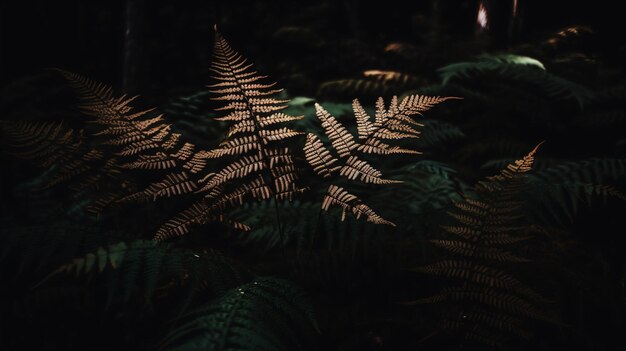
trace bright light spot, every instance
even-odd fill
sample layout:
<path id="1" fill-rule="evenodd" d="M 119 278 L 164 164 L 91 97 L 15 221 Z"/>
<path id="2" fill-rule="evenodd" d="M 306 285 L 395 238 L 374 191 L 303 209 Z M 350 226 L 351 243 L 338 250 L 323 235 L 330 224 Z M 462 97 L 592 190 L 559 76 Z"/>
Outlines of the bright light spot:
<path id="1" fill-rule="evenodd" d="M 201 257 L 197 254 L 195 254 L 193 255 L 197 258 L 199 258 Z"/>
<path id="2" fill-rule="evenodd" d="M 487 10 L 485 6 L 483 1 L 481 1 L 479 7 L 476 21 L 479 27 L 480 31 L 484 31 L 488 29 L 489 29 L 488 16 Z"/>

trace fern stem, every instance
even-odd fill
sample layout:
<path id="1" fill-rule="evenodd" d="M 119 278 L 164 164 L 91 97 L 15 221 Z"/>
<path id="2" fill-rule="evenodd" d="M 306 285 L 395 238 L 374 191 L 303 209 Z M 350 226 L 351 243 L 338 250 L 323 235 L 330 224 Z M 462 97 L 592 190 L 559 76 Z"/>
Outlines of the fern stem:
<path id="1" fill-rule="evenodd" d="M 278 227 L 280 244 L 281 248 L 281 253 L 283 260 L 286 260 L 286 250 L 284 236 L 280 214 L 277 197 L 274 195 L 273 199 L 275 211 L 276 219 Z"/>
<path id="2" fill-rule="evenodd" d="M 320 205 L 320 209 L 318 212 L 318 217 L 316 223 L 315 229 L 313 232 L 313 236 L 311 240 L 311 243 L 308 256 L 308 260 L 311 260 L 314 248 L 317 240 L 321 225 L 320 226 L 323 213 L 323 209 Z"/>

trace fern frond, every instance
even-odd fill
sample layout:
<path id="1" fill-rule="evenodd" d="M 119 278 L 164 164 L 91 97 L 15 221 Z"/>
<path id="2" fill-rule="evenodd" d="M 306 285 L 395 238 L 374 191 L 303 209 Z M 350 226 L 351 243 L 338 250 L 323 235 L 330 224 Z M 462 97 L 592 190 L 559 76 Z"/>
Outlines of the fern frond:
<path id="1" fill-rule="evenodd" d="M 347 129 L 319 104 L 315 104 L 316 114 L 333 148 L 338 155 L 339 159 L 334 158 L 319 139 L 312 134 L 308 135 L 304 150 L 307 160 L 317 174 L 325 178 L 331 178 L 337 169 L 339 174 L 351 180 L 358 180 L 365 183 L 380 184 L 402 183 L 400 181 L 381 178 L 383 174 L 365 160 L 356 155 L 355 150 L 363 154 L 377 154 L 381 155 L 398 154 L 418 154 L 419 152 L 387 144 L 384 140 L 394 140 L 418 138 L 420 133 L 416 128 L 423 125 L 411 119 L 413 115 L 419 114 L 442 102 L 453 98 L 443 97 L 431 97 L 416 95 L 411 95 L 399 102 L 397 97 L 393 97 L 387 109 L 383 99 L 379 98 L 376 103 L 376 112 L 374 122 L 357 99 L 353 100 L 352 107 L 357 123 L 358 141 L 349 133 Z M 354 196 L 348 193 L 342 188 L 332 185 L 328 189 L 322 204 L 322 209 L 327 211 L 331 204 L 342 207 L 342 219 L 348 210 L 353 212 L 359 217 L 363 214 L 370 222 L 391 224 L 381 218 Z M 358 206 L 350 203 L 358 200 Z M 342 165 L 335 166 L 341 159 Z"/>
<path id="2" fill-rule="evenodd" d="M 354 99 L 352 105 L 357 123 L 358 139 L 367 139 L 375 130 L 373 123 L 370 121 L 370 117 L 357 99 Z"/>
<path id="3" fill-rule="evenodd" d="M 338 171 L 342 167 L 333 165 L 339 161 L 335 158 L 334 158 L 315 134 L 309 133 L 304 147 L 305 158 L 317 174 L 325 178 L 331 177 L 334 172 Z"/>
<path id="4" fill-rule="evenodd" d="M 251 282 L 231 290 L 222 297 L 183 318 L 162 342 L 160 350 L 186 350 L 190 349 L 231 350 L 275 350 L 306 349 L 316 332 L 317 326 L 312 310 L 301 291 L 288 281 L 274 278 L 259 278 Z"/>
<path id="5" fill-rule="evenodd" d="M 402 181 L 383 179 L 381 178 L 382 174 L 381 172 L 377 170 L 365 161 L 361 160 L 354 156 L 350 156 L 340 171 L 340 175 L 347 177 L 349 179 L 353 180 L 358 178 L 362 181 L 366 183 L 381 184 L 387 184 L 402 183 Z"/>
<path id="6" fill-rule="evenodd" d="M 179 173 L 168 174 L 162 182 L 153 183 L 147 188 L 141 192 L 129 196 L 126 200 L 146 198 L 154 201 L 161 197 L 170 197 L 176 195 L 188 194 L 196 190 L 197 186 L 194 181 L 190 180 L 186 172 Z"/>
<path id="7" fill-rule="evenodd" d="M 487 266 L 477 265 L 469 261 L 461 261 L 449 260 L 435 263 L 414 270 L 431 275 L 458 279 L 495 288 L 508 290 L 515 293 L 520 293 L 536 299 L 542 299 L 534 290 L 527 286 L 511 275 L 499 269 Z"/>
<path id="8" fill-rule="evenodd" d="M 217 295 L 241 283 L 247 274 L 240 268 L 217 251 L 196 252 L 192 250 L 177 248 L 167 244 L 161 244 L 150 241 L 138 240 L 130 242 L 120 242 L 106 246 L 100 246 L 96 250 L 75 258 L 70 262 L 63 265 L 49 275 L 47 279 L 64 274 L 72 274 L 78 276 L 99 274 L 105 272 L 110 274 L 95 278 L 107 280 L 108 298 L 109 303 L 119 295 L 124 303 L 129 301 L 139 291 L 142 298 L 146 300 L 148 304 L 153 300 L 157 292 L 166 289 L 186 289 L 192 294 L 201 292 L 205 295 Z"/>
<path id="9" fill-rule="evenodd" d="M 397 146 L 391 146 L 376 139 L 369 139 L 362 144 L 357 147 L 358 150 L 364 153 L 369 154 L 378 154 L 382 155 L 397 154 L 421 154 L 421 152 L 413 150 L 407 149 L 402 148 Z"/>
<path id="10" fill-rule="evenodd" d="M 525 223 L 519 198 L 528 179 L 539 144 L 524 157 L 510 164 L 498 174 L 481 181 L 474 187 L 475 197 L 465 195 L 464 200 L 452 202 L 457 210 L 448 213 L 458 224 L 441 227 L 452 238 L 429 240 L 433 244 L 456 257 L 415 269 L 420 272 L 449 279 L 449 285 L 436 295 L 416 301 L 422 303 L 443 303 L 459 305 L 462 311 L 442 315 L 443 327 L 453 332 L 459 333 L 463 340 L 504 348 L 511 340 L 528 335 L 534 321 L 553 323 L 554 319 L 540 307 L 546 303 L 545 299 L 516 277 L 516 272 L 531 260 L 515 252 L 521 243 L 532 238 L 527 234 L 533 229 Z M 514 269 L 508 272 L 503 264 Z"/>
<path id="11" fill-rule="evenodd" d="M 265 165 L 263 156 L 260 154 L 250 156 L 245 156 L 229 165 L 209 179 L 206 185 L 199 190 L 202 192 L 207 191 L 222 185 L 231 180 L 241 178 L 258 171 L 265 169 L 266 165 Z"/>
<path id="12" fill-rule="evenodd" d="M 134 188 L 134 184 L 126 179 L 121 173 L 121 165 L 117 158 L 106 156 L 100 149 L 93 149 L 84 143 L 82 130 L 78 132 L 63 127 L 62 123 L 13 122 L 4 120 L 0 125 L 8 151 L 17 157 L 30 160 L 42 167 L 51 168 L 45 187 L 49 188 L 63 183 L 68 183 L 69 188 L 75 191 L 74 198 L 88 198 L 87 211 L 97 215 L 106 207 L 125 195 Z"/>
<path id="13" fill-rule="evenodd" d="M 593 95 L 588 89 L 580 85 L 549 73 L 546 71 L 544 66 L 537 60 L 527 57 L 510 55 L 506 56 L 484 56 L 473 62 L 462 62 L 449 65 L 439 69 L 440 74 L 444 85 L 453 80 L 480 77 L 485 79 L 488 74 L 494 75 L 496 79 L 505 79 L 524 84 L 532 85 L 549 97 L 571 99 L 576 100 L 581 107 L 591 100 Z"/>
<path id="14" fill-rule="evenodd" d="M 290 150 L 280 146 L 287 139 L 304 134 L 279 124 L 300 119 L 303 116 L 290 116 L 279 111 L 287 107 L 288 100 L 280 99 L 277 95 L 283 90 L 275 88 L 275 83 L 262 83 L 267 77 L 257 74 L 243 56 L 233 50 L 228 42 L 216 30 L 213 58 L 210 68 L 217 83 L 208 86 L 213 96 L 213 100 L 225 102 L 223 106 L 216 110 L 227 112 L 215 119 L 234 123 L 229 129 L 226 139 L 215 149 L 202 154 L 202 159 L 233 156 L 221 171 L 202 177 L 198 193 L 203 193 L 207 202 L 205 211 L 212 213 L 221 213 L 229 207 L 241 205 L 248 199 L 263 200 L 272 198 L 278 201 L 291 198 L 302 190 L 295 185 L 298 177 Z M 188 218 L 183 218 L 183 222 L 187 222 Z M 244 228 L 239 223 L 237 227 Z"/>
<path id="15" fill-rule="evenodd" d="M 433 240 L 429 241 L 436 246 L 444 249 L 456 254 L 473 258 L 485 259 L 485 260 L 501 262 L 530 262 L 530 260 L 517 256 L 509 252 L 496 248 L 491 247 L 487 248 L 479 248 L 475 245 L 464 242 L 449 240 Z"/>
<path id="16" fill-rule="evenodd" d="M 345 220 L 346 212 L 351 212 L 358 218 L 365 216 L 366 220 L 375 224 L 383 224 L 393 226 L 395 226 L 395 224 L 384 219 L 373 211 L 372 209 L 360 202 L 360 201 L 356 196 L 349 193 L 344 189 L 334 185 L 330 185 L 322 203 L 322 210 L 327 211 L 329 210 L 331 206 L 338 206 L 342 208 L 342 220 Z"/>
<path id="17" fill-rule="evenodd" d="M 333 147 L 336 150 L 340 157 L 346 157 L 350 155 L 351 151 L 357 147 L 352 135 L 348 132 L 346 128 L 342 125 L 319 104 L 315 104 L 316 114 L 325 130 L 326 134 L 330 140 Z"/>

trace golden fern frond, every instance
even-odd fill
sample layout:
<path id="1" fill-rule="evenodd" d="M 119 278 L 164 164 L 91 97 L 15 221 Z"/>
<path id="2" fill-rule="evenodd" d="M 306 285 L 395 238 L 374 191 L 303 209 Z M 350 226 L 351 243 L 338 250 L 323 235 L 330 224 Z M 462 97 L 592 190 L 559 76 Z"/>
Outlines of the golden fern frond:
<path id="1" fill-rule="evenodd" d="M 136 161 L 127 163 L 123 165 L 124 168 L 133 169 L 158 170 L 169 169 L 177 166 L 175 160 L 160 152 L 154 155 L 139 155 Z"/>
<path id="2" fill-rule="evenodd" d="M 206 204 L 204 200 L 195 203 L 189 208 L 181 212 L 174 218 L 168 221 L 160 227 L 154 237 L 154 241 L 163 241 L 177 236 L 181 236 L 189 232 L 192 227 L 215 221 L 224 223 L 238 230 L 249 231 L 250 229 L 247 225 L 227 219 L 223 214 L 212 214 L 210 207 Z"/>
<path id="3" fill-rule="evenodd" d="M 233 118 L 237 115 L 236 120 L 242 120 L 246 118 L 254 118 L 253 114 L 273 112 L 285 108 L 286 100 L 277 99 L 273 97 L 282 89 L 271 89 L 275 84 L 263 84 L 259 83 L 264 77 L 251 70 L 253 64 L 247 64 L 247 60 L 241 55 L 233 50 L 221 34 L 216 29 L 213 59 L 210 70 L 216 74 L 213 78 L 220 82 L 209 87 L 215 95 L 214 100 L 225 100 L 229 102 L 220 110 L 234 110 Z"/>
<path id="4" fill-rule="evenodd" d="M 346 157 L 350 155 L 352 150 L 357 147 L 352 135 L 348 132 L 346 128 L 342 125 L 320 105 L 316 103 L 315 106 L 316 110 L 316 114 L 325 130 L 326 134 L 330 140 L 333 147 L 337 152 L 340 157 Z"/>
<path id="5" fill-rule="evenodd" d="M 159 170 L 171 170 L 162 180 L 151 183 L 143 190 L 114 200 L 116 201 L 141 200 L 155 200 L 162 197 L 170 197 L 192 193 L 198 189 L 197 179 L 191 176 L 200 172 L 205 168 L 208 159 L 215 156 L 213 152 L 195 151 L 195 144 L 181 141 L 181 134 L 172 132 L 171 125 L 166 122 L 162 114 L 155 114 L 152 109 L 135 112 L 130 104 L 137 98 L 124 96 L 115 97 L 110 87 L 73 73 L 61 71 L 61 73 L 77 91 L 82 101 L 81 110 L 94 118 L 92 122 L 102 128 L 96 135 L 106 138 L 103 144 L 115 149 L 116 154 L 122 156 L 125 161 L 121 166 L 130 169 Z M 162 226 L 156 237 L 165 237 L 187 231 L 190 223 L 188 216 L 201 213 L 199 204 Z M 225 145 L 220 152 L 231 153 L 248 151 L 248 147 L 242 141 L 235 141 L 231 144 Z M 225 220 L 221 213 L 202 216 L 203 220 Z"/>
<path id="6" fill-rule="evenodd" d="M 397 146 L 391 146 L 376 139 L 370 138 L 361 144 L 356 149 L 367 154 L 378 154 L 382 155 L 397 154 L 421 154 L 421 152 L 413 150 L 401 148 Z"/>
<path id="7" fill-rule="evenodd" d="M 436 105 L 448 100 L 457 99 L 462 99 L 458 97 L 425 96 L 423 95 L 411 95 L 404 98 L 398 107 L 398 110 L 402 113 L 408 115 L 412 115 L 427 111 Z"/>
<path id="8" fill-rule="evenodd" d="M 353 100 L 352 105 L 357 125 L 358 142 L 354 139 L 353 135 L 326 110 L 320 104 L 315 104 L 316 114 L 333 148 L 339 157 L 343 161 L 341 165 L 334 166 L 339 160 L 333 157 L 330 152 L 317 137 L 309 133 L 304 149 L 306 159 L 316 173 L 325 178 L 331 178 L 338 168 L 340 175 L 352 180 L 358 180 L 366 183 L 381 184 L 401 183 L 401 181 L 382 179 L 382 173 L 366 161 L 354 154 L 355 150 L 365 154 L 377 154 L 381 155 L 398 154 L 418 154 L 419 152 L 387 144 L 383 140 L 395 140 L 419 137 L 420 132 L 416 129 L 420 124 L 412 120 L 410 116 L 433 106 L 448 99 L 439 97 L 419 97 L 413 96 L 406 98 L 399 104 L 398 99 L 394 96 L 391 101 L 389 108 L 385 108 L 384 100 L 380 97 L 376 103 L 376 113 L 374 122 L 357 99 Z M 327 189 L 327 194 L 323 202 L 323 209 L 327 209 L 331 203 L 343 207 L 343 219 L 347 210 L 361 209 L 365 212 L 374 212 L 364 204 L 349 206 L 340 198 L 332 196 L 332 190 L 338 191 L 336 187 Z M 381 219 L 380 223 L 387 222 Z M 358 218 L 361 213 L 356 213 Z"/>
<path id="9" fill-rule="evenodd" d="M 222 185 L 231 180 L 242 178 L 254 172 L 257 172 L 265 168 L 264 157 L 260 154 L 249 156 L 244 156 L 240 159 L 232 163 L 216 174 L 209 179 L 204 187 L 199 190 L 201 192 L 205 192 Z"/>
<path id="10" fill-rule="evenodd" d="M 259 116 L 259 126 L 262 128 L 272 125 L 287 122 L 304 119 L 304 116 L 292 116 L 282 113 L 275 113 L 268 116 L 262 117 L 264 116 Z"/>
<path id="11" fill-rule="evenodd" d="M 197 191 L 205 194 L 206 201 L 210 201 L 209 209 L 223 211 L 228 207 L 242 205 L 247 199 L 264 200 L 272 198 L 278 201 L 285 199 L 292 199 L 293 195 L 301 191 L 296 185 L 297 173 L 290 150 L 278 145 L 285 140 L 303 134 L 280 124 L 304 118 L 300 116 L 291 116 L 279 111 L 287 107 L 287 101 L 277 96 L 282 90 L 275 87 L 276 83 L 263 83 L 267 77 L 257 74 L 244 57 L 235 51 L 216 29 L 213 59 L 210 68 L 217 83 L 208 86 L 216 101 L 223 101 L 224 105 L 216 110 L 225 111 L 225 115 L 219 116 L 216 120 L 232 122 L 226 138 L 217 148 L 203 154 L 204 158 L 218 158 L 226 156 L 235 156 L 220 171 L 201 179 L 202 187 Z"/>
<path id="12" fill-rule="evenodd" d="M 227 133 L 227 137 L 231 137 L 239 133 L 250 133 L 254 132 L 255 128 L 256 128 L 253 120 L 249 119 L 244 119 L 235 124 L 230 127 Z"/>
<path id="13" fill-rule="evenodd" d="M 418 153 L 417 151 L 409 152 L 406 150 L 397 148 L 395 149 L 383 142 L 383 140 L 391 140 L 412 139 L 419 138 L 421 132 L 416 128 L 424 126 L 413 119 L 413 116 L 420 115 L 434 106 L 445 101 L 452 99 L 459 99 L 454 97 L 433 97 L 418 95 L 406 96 L 399 104 L 396 96 L 393 97 L 388 108 L 385 107 L 384 99 L 379 98 L 376 103 L 376 108 L 375 121 L 373 124 L 373 130 L 369 131 L 368 136 L 359 148 L 359 150 L 365 153 L 385 154 L 396 153 Z"/>
<path id="14" fill-rule="evenodd" d="M 325 178 L 330 178 L 334 172 L 338 171 L 342 167 L 333 165 L 339 161 L 333 157 L 320 140 L 315 134 L 308 133 L 306 142 L 304 148 L 305 158 L 317 174 Z"/>
<path id="15" fill-rule="evenodd" d="M 189 208 L 181 212 L 174 218 L 163 224 L 157 231 L 154 237 L 154 240 L 161 241 L 177 236 L 181 236 L 189 232 L 192 226 L 202 224 L 206 222 L 209 215 L 209 209 L 203 200 L 194 204 Z"/>
<path id="16" fill-rule="evenodd" d="M 510 164 L 497 175 L 489 177 L 485 180 L 478 183 L 476 187 L 476 191 L 488 193 L 493 192 L 515 191 L 518 186 L 525 181 L 525 174 L 532 170 L 532 166 L 534 161 L 534 156 L 539 148 L 544 143 L 542 142 L 521 159 L 517 160 Z"/>
<path id="17" fill-rule="evenodd" d="M 348 211 L 353 213 L 358 218 L 364 216 L 367 221 L 377 224 L 384 224 L 392 226 L 395 226 L 395 224 L 384 219 L 373 211 L 372 209 L 362 203 L 356 196 L 349 193 L 344 189 L 334 185 L 330 185 L 322 203 L 322 210 L 327 211 L 329 210 L 331 206 L 338 206 L 342 208 L 342 221 L 345 220 L 346 214 Z"/>
<path id="18" fill-rule="evenodd" d="M 177 195 L 181 195 L 191 193 L 196 190 L 197 186 L 196 182 L 190 180 L 187 173 L 183 171 L 184 172 L 168 174 L 162 181 L 150 184 L 145 190 L 127 197 L 123 200 L 151 199 L 153 201 L 161 197 L 169 197 Z"/>
<path id="19" fill-rule="evenodd" d="M 357 130 L 359 139 L 366 139 L 375 131 L 374 124 L 370 121 L 370 117 L 357 99 L 354 99 L 352 105 L 357 123 Z"/>
<path id="20" fill-rule="evenodd" d="M 402 183 L 402 181 L 394 180 L 382 179 L 382 173 L 365 161 L 359 159 L 355 156 L 350 156 L 340 171 L 340 175 L 347 177 L 349 179 L 353 180 L 358 178 L 365 183 L 380 184 L 387 184 Z"/>
<path id="21" fill-rule="evenodd" d="M 279 129 L 273 130 L 261 130 L 260 133 L 261 137 L 266 141 L 269 142 L 281 140 L 294 137 L 295 136 L 302 135 L 305 133 L 301 132 L 295 131 L 285 127 Z"/>
<path id="22" fill-rule="evenodd" d="M 249 135 L 227 140 L 220 144 L 219 148 L 209 151 L 211 158 L 217 158 L 222 157 L 226 155 L 238 155 L 246 153 L 252 150 L 258 150 L 261 146 L 257 137 L 255 136 Z"/>
<path id="23" fill-rule="evenodd" d="M 115 98 L 112 88 L 77 74 L 65 71 L 60 71 L 63 76 L 77 92 L 82 101 L 80 107 L 83 112 L 95 118 L 92 122 L 103 127 L 96 135 L 110 137 L 103 143 L 116 147 L 118 155 L 126 157 L 134 156 L 136 160 L 130 160 L 123 166 L 129 168 L 154 169 L 167 169 L 181 166 L 197 172 L 202 164 L 198 163 L 191 165 L 186 163 L 194 153 L 195 146 L 190 143 L 184 143 L 180 145 L 180 134 L 171 132 L 171 125 L 166 124 L 162 114 L 154 116 L 152 109 L 134 112 L 131 104 L 137 97 L 128 97 L 124 95 Z M 152 152 L 146 155 L 146 151 Z"/>
<path id="24" fill-rule="evenodd" d="M 262 177 L 258 177 L 250 181 L 242 184 L 230 192 L 225 194 L 221 194 L 221 191 L 216 191 L 209 194 L 210 197 L 219 197 L 217 201 L 210 206 L 213 208 L 223 211 L 230 206 L 239 206 L 243 204 L 248 196 L 258 200 L 266 200 L 271 198 L 271 189 L 266 184 Z"/>

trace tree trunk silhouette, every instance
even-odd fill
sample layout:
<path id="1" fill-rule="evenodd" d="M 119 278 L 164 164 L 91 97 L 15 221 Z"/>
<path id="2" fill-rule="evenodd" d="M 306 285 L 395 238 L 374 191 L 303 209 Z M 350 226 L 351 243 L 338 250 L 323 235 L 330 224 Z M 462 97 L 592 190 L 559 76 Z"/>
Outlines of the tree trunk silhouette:
<path id="1" fill-rule="evenodd" d="M 123 88 L 126 93 L 136 93 L 139 88 L 139 74 L 138 70 L 141 59 L 141 47 L 139 43 L 141 36 L 141 27 L 143 20 L 143 14 L 144 0 L 126 0 L 125 15 L 124 44 L 123 77 Z"/>

